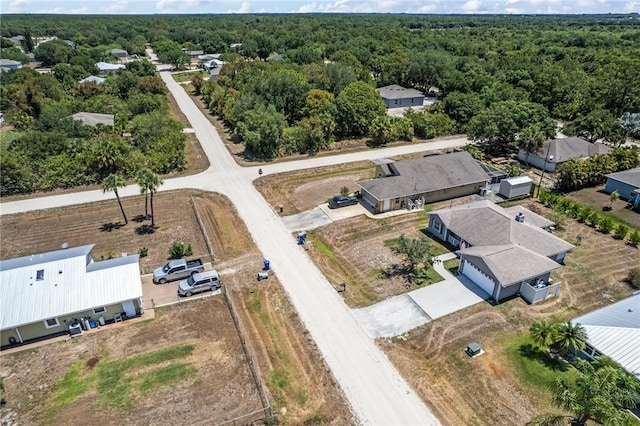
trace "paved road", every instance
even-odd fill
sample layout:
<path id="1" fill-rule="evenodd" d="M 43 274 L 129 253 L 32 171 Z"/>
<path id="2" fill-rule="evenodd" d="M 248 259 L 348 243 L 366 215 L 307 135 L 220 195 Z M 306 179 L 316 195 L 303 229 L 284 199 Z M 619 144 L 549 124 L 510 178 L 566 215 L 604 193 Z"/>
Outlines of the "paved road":
<path id="1" fill-rule="evenodd" d="M 388 359 L 358 324 L 341 298 L 304 251 L 299 248 L 281 220 L 253 186 L 252 180 L 258 177 L 257 167 L 243 168 L 237 165 L 227 150 L 214 127 L 200 111 L 187 94 L 167 72 L 160 72 L 162 77 L 194 130 L 210 162 L 210 168 L 200 174 L 167 180 L 160 189 L 165 191 L 183 188 L 195 188 L 223 193 L 233 202 L 261 252 L 271 261 L 275 273 L 290 297 L 300 316 L 350 402 L 355 414 L 363 424 L 404 424 L 437 425 L 438 421 L 408 385 Z M 263 166 L 266 174 L 307 168 L 464 145 L 468 140 L 461 138 L 442 141 L 309 159 Z M 6 214 L 78 204 L 113 198 L 112 194 L 104 194 L 100 191 L 90 191 L 0 204 L 0 214 Z M 118 191 L 123 196 L 138 194 L 139 190 L 135 185 Z"/>

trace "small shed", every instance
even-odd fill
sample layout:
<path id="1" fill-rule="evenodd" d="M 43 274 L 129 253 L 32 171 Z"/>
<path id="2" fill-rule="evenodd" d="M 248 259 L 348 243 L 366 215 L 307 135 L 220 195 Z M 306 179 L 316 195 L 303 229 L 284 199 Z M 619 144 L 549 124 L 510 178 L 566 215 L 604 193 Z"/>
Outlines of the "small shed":
<path id="1" fill-rule="evenodd" d="M 526 197 L 531 193 L 532 185 L 532 180 L 527 176 L 519 176 L 516 177 L 505 179 L 500 182 L 499 195 L 507 199 L 512 199 Z"/>

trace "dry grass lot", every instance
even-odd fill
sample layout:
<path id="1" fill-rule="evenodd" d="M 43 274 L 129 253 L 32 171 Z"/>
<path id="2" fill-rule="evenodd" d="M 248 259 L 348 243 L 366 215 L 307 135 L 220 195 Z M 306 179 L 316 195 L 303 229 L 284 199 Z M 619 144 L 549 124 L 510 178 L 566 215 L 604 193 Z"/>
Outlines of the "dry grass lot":
<path id="1" fill-rule="evenodd" d="M 544 384 L 561 372 L 545 366 L 539 353 L 528 351 L 526 333 L 531 323 L 537 319 L 560 320 L 569 319 L 628 296 L 631 290 L 624 281 L 629 267 L 638 263 L 639 250 L 572 220 L 567 220 L 565 229 L 556 231 L 557 235 L 574 244 L 582 237 L 582 243 L 567 257 L 566 265 L 555 277 L 562 282 L 560 296 L 537 305 L 527 305 L 522 299 L 514 299 L 497 306 L 481 303 L 430 323 L 396 339 L 382 339 L 378 342 L 404 376 L 445 425 L 522 425 L 537 414 L 553 410 L 549 390 Z M 343 294 L 350 306 L 362 306 L 407 290 L 403 280 L 382 278 L 378 271 L 389 268 L 398 260 L 384 243 L 402 234 L 419 236 L 426 225 L 426 214 L 413 213 L 380 220 L 357 217 L 330 224 L 308 234 L 314 245 L 310 255 L 328 278 L 336 285 L 341 282 L 351 283 Z M 327 179 L 317 179 L 312 187 L 308 185 L 313 176 L 301 172 L 294 176 L 274 177 L 269 191 L 261 190 L 273 204 L 284 200 L 294 207 L 306 205 L 306 200 L 314 198 L 314 186 L 320 190 L 328 184 Z M 470 359 L 462 351 L 473 341 L 479 342 L 486 353 L 477 359 Z M 536 203 L 528 204 L 544 215 L 550 211 Z M 345 175 L 351 173 L 348 169 L 341 172 Z M 299 190 L 306 185 L 307 192 Z"/>
<path id="2" fill-rule="evenodd" d="M 0 369 L 7 392 L 7 406 L 0 411 L 0 417 L 11 410 L 19 424 L 75 424 L 80 417 L 88 423 L 123 424 L 216 424 L 262 407 L 240 341 L 240 337 L 231 319 L 229 307 L 221 295 L 157 310 L 155 319 L 135 324 L 125 322 L 65 343 L 56 343 L 14 354 L 3 354 Z M 195 254 L 206 254 L 207 248 L 196 218 L 196 207 L 216 257 L 214 267 L 221 272 L 224 284 L 232 299 L 271 403 L 282 424 L 353 424 L 349 406 L 303 326 L 276 278 L 257 283 L 255 274 L 261 267 L 262 257 L 228 199 L 220 195 L 193 191 L 173 192 L 155 196 L 157 229 L 153 234 L 138 234 L 135 229 L 145 222 L 103 230 L 105 223 L 116 223 L 121 219 L 116 201 L 2 217 L 2 259 L 58 248 L 62 240 L 74 245 L 96 243 L 94 254 L 97 258 L 123 252 L 135 253 L 142 246 L 148 247 L 149 255 L 142 260 L 146 269 L 166 262 L 169 244 L 176 239 L 192 243 Z M 131 197 L 123 199 L 125 210 L 131 214 L 144 211 L 144 197 Z M 112 385 L 123 392 L 110 392 L 109 381 L 102 380 L 115 372 L 122 380 Z M 79 390 L 78 396 L 54 390 L 61 387 Z M 143 363 L 147 366 L 138 368 L 126 367 Z M 180 356 L 169 357 L 176 350 Z"/>
<path id="3" fill-rule="evenodd" d="M 604 193 L 604 185 L 593 188 L 586 188 L 569 194 L 568 198 L 573 199 L 583 204 L 591 207 L 597 211 L 607 213 L 620 219 L 637 228 L 640 228 L 640 212 L 632 210 L 628 208 L 628 202 L 624 200 L 619 200 L 611 205 L 610 199 L 610 194 Z M 609 210 L 610 205 L 613 209 Z"/>

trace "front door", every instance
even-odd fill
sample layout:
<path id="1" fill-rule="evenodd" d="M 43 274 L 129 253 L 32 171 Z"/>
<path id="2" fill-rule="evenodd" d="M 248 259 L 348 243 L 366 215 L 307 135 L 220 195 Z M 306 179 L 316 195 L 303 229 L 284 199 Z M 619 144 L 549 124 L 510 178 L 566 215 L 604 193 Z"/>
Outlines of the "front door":
<path id="1" fill-rule="evenodd" d="M 136 316 L 136 311 L 134 305 L 133 300 L 129 300 L 122 303 L 122 305 L 123 309 L 127 316 L 127 317 L 132 318 Z"/>

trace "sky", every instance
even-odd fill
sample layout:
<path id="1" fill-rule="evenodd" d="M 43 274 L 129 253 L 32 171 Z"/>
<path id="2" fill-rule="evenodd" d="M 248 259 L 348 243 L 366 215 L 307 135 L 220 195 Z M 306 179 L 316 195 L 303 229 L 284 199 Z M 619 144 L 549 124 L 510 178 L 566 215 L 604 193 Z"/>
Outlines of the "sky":
<path id="1" fill-rule="evenodd" d="M 34 0 L 0 0 L 0 13 L 100 14 L 222 14 L 245 13 L 401 13 L 424 14 L 590 14 L 613 13 L 640 13 L 640 0 L 247 0 L 243 1 L 221 0 Z"/>

